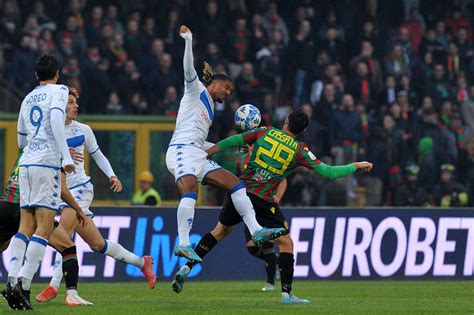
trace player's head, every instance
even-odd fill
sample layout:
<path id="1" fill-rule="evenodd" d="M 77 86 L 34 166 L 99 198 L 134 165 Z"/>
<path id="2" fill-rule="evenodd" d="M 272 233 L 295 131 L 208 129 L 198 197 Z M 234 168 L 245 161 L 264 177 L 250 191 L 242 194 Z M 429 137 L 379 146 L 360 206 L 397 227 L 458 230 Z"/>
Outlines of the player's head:
<path id="1" fill-rule="evenodd" d="M 35 72 L 36 76 L 39 81 L 54 81 L 55 84 L 59 78 L 59 65 L 57 60 L 54 56 L 50 55 L 43 55 L 36 61 L 35 68 Z"/>
<path id="2" fill-rule="evenodd" d="M 140 173 L 138 178 L 139 182 L 139 186 L 142 191 L 146 190 L 153 186 L 152 185 L 154 181 L 154 177 L 152 173 L 150 171 L 146 170 Z"/>
<path id="3" fill-rule="evenodd" d="M 209 92 L 214 101 L 222 102 L 232 94 L 234 88 L 233 81 L 228 75 L 220 73 L 215 74 L 213 68 L 206 62 L 204 62 L 203 81 L 206 85 Z"/>
<path id="4" fill-rule="evenodd" d="M 78 110 L 79 106 L 77 102 L 78 98 L 79 98 L 79 94 L 76 89 L 72 87 L 68 87 L 69 91 L 68 101 L 66 109 L 66 113 L 67 119 L 73 120 L 77 118 L 78 114 Z"/>
<path id="5" fill-rule="evenodd" d="M 298 108 L 291 111 L 285 120 L 283 128 L 288 130 L 290 132 L 296 136 L 297 135 L 301 133 L 305 130 L 309 123 L 309 119 L 307 114 L 300 108 Z"/>

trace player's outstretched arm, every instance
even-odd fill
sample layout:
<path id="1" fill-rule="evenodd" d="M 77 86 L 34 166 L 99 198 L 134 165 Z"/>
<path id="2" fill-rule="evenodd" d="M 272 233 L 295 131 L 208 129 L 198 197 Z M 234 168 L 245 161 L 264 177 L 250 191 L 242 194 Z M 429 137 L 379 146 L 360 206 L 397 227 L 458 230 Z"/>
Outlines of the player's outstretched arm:
<path id="1" fill-rule="evenodd" d="M 185 47 L 183 60 L 184 74 L 185 79 L 188 84 L 196 80 L 197 76 L 197 73 L 194 67 L 194 63 L 192 47 L 192 34 L 190 29 L 186 25 L 181 25 L 179 34 L 185 41 Z"/>
<path id="2" fill-rule="evenodd" d="M 268 129 L 264 127 L 260 127 L 262 128 L 257 128 L 243 133 L 231 136 L 220 141 L 218 143 L 205 151 L 208 153 L 208 157 L 216 153 L 246 144 L 251 144 L 255 142 L 259 138 L 265 134 Z"/>

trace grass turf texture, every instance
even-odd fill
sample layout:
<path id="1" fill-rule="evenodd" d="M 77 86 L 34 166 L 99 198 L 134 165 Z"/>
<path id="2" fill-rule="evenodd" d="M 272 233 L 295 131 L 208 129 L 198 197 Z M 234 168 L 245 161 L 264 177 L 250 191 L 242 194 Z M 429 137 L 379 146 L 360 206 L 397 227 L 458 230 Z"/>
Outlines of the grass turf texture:
<path id="1" fill-rule="evenodd" d="M 280 305 L 280 291 L 266 292 L 259 291 L 264 283 L 253 281 L 203 282 L 188 281 L 185 285 L 183 292 L 179 294 L 173 293 L 169 282 L 159 282 L 154 290 L 150 290 L 146 283 L 80 283 L 80 296 L 96 304 L 89 307 L 68 307 L 64 305 L 65 296 L 64 290 L 52 301 L 44 305 L 33 301 L 34 310 L 26 314 L 122 314 L 133 315 L 156 314 L 293 314 L 410 314 L 474 314 L 474 281 L 297 281 L 294 285 L 294 291 L 299 297 L 311 299 L 312 305 Z M 45 284 L 34 284 L 32 291 L 32 298 L 43 288 Z M 0 314 L 11 313 L 3 299 L 0 305 Z"/>

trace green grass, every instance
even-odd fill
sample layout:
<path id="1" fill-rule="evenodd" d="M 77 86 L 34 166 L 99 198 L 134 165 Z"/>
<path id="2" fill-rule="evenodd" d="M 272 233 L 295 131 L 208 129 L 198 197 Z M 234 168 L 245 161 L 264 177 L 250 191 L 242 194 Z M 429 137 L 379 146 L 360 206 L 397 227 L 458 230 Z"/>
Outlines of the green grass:
<path id="1" fill-rule="evenodd" d="M 474 314 L 474 281 L 298 281 L 294 283 L 294 291 L 298 296 L 311 299 L 312 305 L 280 305 L 280 292 L 261 292 L 262 283 L 253 281 L 205 282 L 195 282 L 189 281 L 180 295 L 173 293 L 168 282 L 159 282 L 154 290 L 148 289 L 146 283 L 80 283 L 80 295 L 96 304 L 91 307 L 68 307 L 64 305 L 64 294 L 59 295 L 56 299 L 45 305 L 34 302 L 34 311 L 26 314 L 121 314 L 134 315 L 157 314 L 283 314 L 430 314 Z M 0 314 L 9 314 L 5 300 L 0 305 Z M 45 286 L 37 284 L 33 287 L 32 294 L 36 294 Z"/>

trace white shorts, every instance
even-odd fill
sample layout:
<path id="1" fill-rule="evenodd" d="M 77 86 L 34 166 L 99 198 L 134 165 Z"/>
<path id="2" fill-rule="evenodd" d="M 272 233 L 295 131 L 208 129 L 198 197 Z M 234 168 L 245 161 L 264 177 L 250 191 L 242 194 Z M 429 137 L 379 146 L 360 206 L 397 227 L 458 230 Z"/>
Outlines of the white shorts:
<path id="1" fill-rule="evenodd" d="M 93 185 L 90 181 L 86 182 L 86 183 L 74 186 L 69 189 L 72 195 L 75 199 L 78 204 L 87 216 L 94 216 L 93 212 L 91 212 L 89 208 L 93 200 L 94 194 Z M 61 210 L 66 207 L 71 207 L 62 200 L 60 207 Z"/>
<path id="2" fill-rule="evenodd" d="M 20 208 L 46 208 L 51 210 L 58 211 L 61 201 L 60 195 L 61 191 L 61 172 L 59 168 L 58 169 L 44 166 L 21 166 L 19 172 L 20 202 Z"/>
<path id="3" fill-rule="evenodd" d="M 174 176 L 176 181 L 185 176 L 191 175 L 196 177 L 199 182 L 202 182 L 208 174 L 221 168 L 218 164 L 213 161 L 207 159 L 207 153 L 201 149 L 191 145 L 170 145 L 167 151 L 166 158 L 166 164 L 168 169 Z"/>

